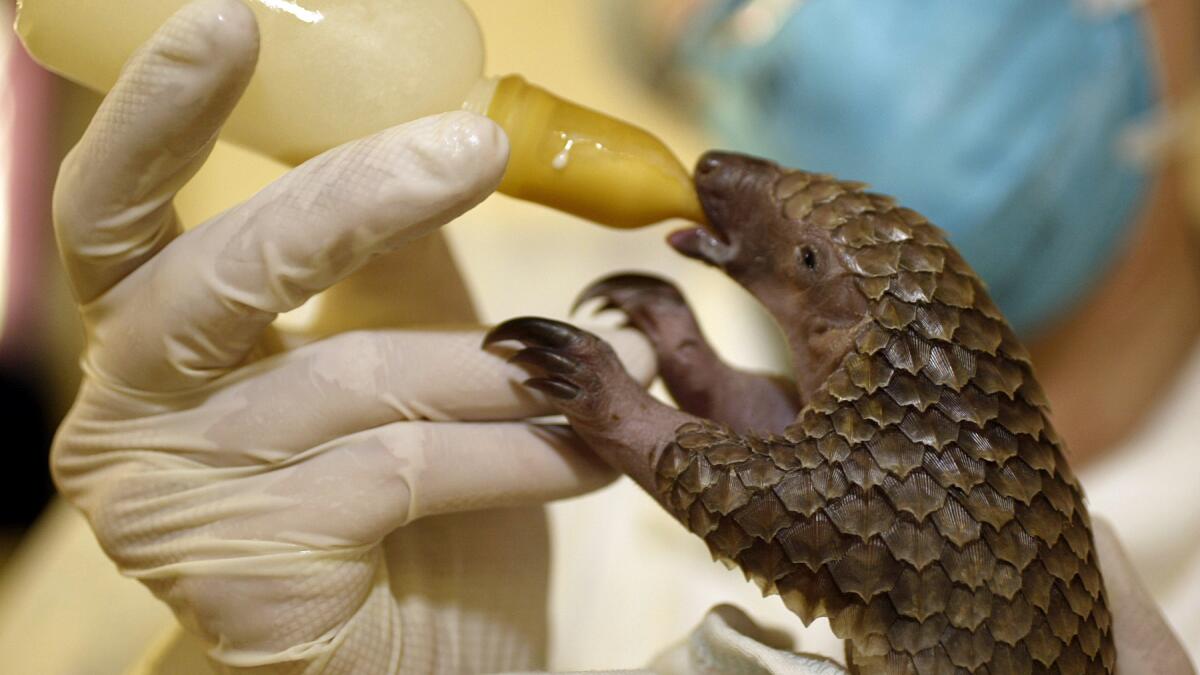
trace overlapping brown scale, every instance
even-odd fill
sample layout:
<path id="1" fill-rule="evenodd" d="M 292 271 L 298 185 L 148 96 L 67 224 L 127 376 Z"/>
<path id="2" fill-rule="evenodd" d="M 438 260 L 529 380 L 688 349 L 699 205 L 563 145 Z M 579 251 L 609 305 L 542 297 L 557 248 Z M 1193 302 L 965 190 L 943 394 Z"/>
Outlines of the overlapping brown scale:
<path id="1" fill-rule="evenodd" d="M 1008 496 L 1021 503 L 1028 505 L 1034 497 L 1041 492 L 1042 474 L 1031 468 L 1021 459 L 1015 459 L 1005 463 L 1003 467 L 989 472 L 986 479 L 997 491 Z"/>
<path id="2" fill-rule="evenodd" d="M 987 472 L 987 465 L 970 457 L 954 444 L 941 452 L 927 452 L 923 459 L 923 468 L 938 484 L 945 488 L 955 487 L 964 492 L 984 482 Z"/>
<path id="3" fill-rule="evenodd" d="M 885 296 L 873 305 L 872 313 L 878 324 L 889 330 L 902 330 L 908 327 L 915 319 L 916 311 L 914 306 L 889 295 Z"/>
<path id="4" fill-rule="evenodd" d="M 959 310 L 942 304 L 920 305 L 916 306 L 915 320 L 911 327 L 919 334 L 927 339 L 948 342 L 952 340 L 959 325 Z"/>
<path id="5" fill-rule="evenodd" d="M 941 390 L 922 375 L 911 376 L 897 371 L 883 390 L 900 406 L 915 408 L 917 412 L 922 412 L 941 399 Z"/>
<path id="6" fill-rule="evenodd" d="M 1028 533 L 1041 541 L 1047 546 L 1051 546 L 1057 543 L 1066 524 L 1062 522 L 1062 517 L 1049 503 L 1041 493 L 1033 499 L 1029 505 L 1016 504 L 1015 509 L 1017 519 Z"/>
<path id="7" fill-rule="evenodd" d="M 676 484 L 683 487 L 688 491 L 694 494 L 698 494 L 712 483 L 715 478 L 715 471 L 710 463 L 701 456 L 697 456 L 678 477 Z"/>
<path id="8" fill-rule="evenodd" d="M 921 349 L 922 343 L 918 343 L 915 349 L 912 343 L 916 340 L 911 339 L 903 333 L 896 332 L 892 335 L 885 347 L 883 356 L 894 370 L 900 370 L 912 375 L 916 375 L 924 365 L 928 357 L 928 346 L 924 345 L 925 349 Z"/>
<path id="9" fill-rule="evenodd" d="M 1093 658 L 1098 656 L 1103 636 L 1095 621 L 1090 619 L 1080 623 L 1077 636 L 1078 642 L 1081 649 L 1086 657 Z M 1085 614 L 1080 614 L 1080 616 L 1088 616 Z"/>
<path id="10" fill-rule="evenodd" d="M 955 585 L 952 589 L 947 600 L 946 616 L 950 624 L 958 628 L 974 631 L 990 618 L 993 601 L 993 596 L 987 588 L 982 586 L 972 591 L 964 587 Z"/>
<path id="11" fill-rule="evenodd" d="M 814 208 L 814 200 L 812 195 L 805 190 L 801 190 L 786 199 L 783 203 L 783 213 L 789 219 L 798 221 L 803 220 L 808 220 Z"/>
<path id="12" fill-rule="evenodd" d="M 717 473 L 714 479 L 699 498 L 710 511 L 724 515 L 728 515 L 748 502 L 753 494 L 741 482 L 733 470 L 724 470 Z"/>
<path id="13" fill-rule="evenodd" d="M 1002 341 L 1002 334 L 999 323 L 985 316 L 979 312 L 972 309 L 960 311 L 958 328 L 955 332 L 955 341 L 965 348 L 991 355 L 996 354 Z"/>
<path id="14" fill-rule="evenodd" d="M 861 448 L 856 448 L 845 461 L 839 462 L 840 469 L 848 482 L 864 491 L 872 491 L 877 487 L 881 486 L 890 475 L 875 463 L 869 452 Z"/>
<path id="15" fill-rule="evenodd" d="M 1009 400 L 1015 398 L 1016 392 L 1024 382 L 1024 374 L 1021 368 L 1011 361 L 980 354 L 976 352 L 976 373 L 972 383 L 982 391 L 989 394 L 1003 393 Z"/>
<path id="16" fill-rule="evenodd" d="M 980 524 L 974 520 L 962 505 L 955 498 L 949 498 L 941 509 L 931 514 L 931 518 L 945 539 L 950 543 L 960 548 L 980 538 Z M 950 554 L 949 549 L 944 549 L 943 556 Z M 955 577 L 947 567 L 947 573 Z"/>
<path id="17" fill-rule="evenodd" d="M 996 559 L 983 541 L 976 539 L 964 544 L 960 549 L 957 543 L 946 545 L 943 550 L 941 563 L 950 580 L 974 590 L 985 587 L 987 581 L 994 571 L 996 564 Z M 936 523 L 938 513 L 934 517 Z"/>
<path id="18" fill-rule="evenodd" d="M 885 429 L 867 442 L 866 447 L 878 465 L 902 480 L 922 465 L 925 446 L 911 440 L 903 433 L 896 429 Z M 924 483 L 919 485 L 914 481 L 913 486 L 907 491 L 929 491 Z M 898 483 L 896 489 L 904 490 Z M 906 503 L 912 501 L 905 498 Z"/>
<path id="19" fill-rule="evenodd" d="M 1030 631 L 1036 615 L 1034 607 L 1024 597 L 1017 595 L 1012 600 L 994 596 L 991 611 L 991 621 L 987 628 L 997 642 L 1013 646 L 1018 645 Z"/>
<path id="20" fill-rule="evenodd" d="M 1062 592 L 1073 612 L 1082 617 L 1090 617 L 1093 609 L 1096 605 L 1096 599 L 1087 590 L 1080 579 L 1076 576 L 1066 588 L 1059 586 Z"/>
<path id="21" fill-rule="evenodd" d="M 846 495 L 826 507 L 825 513 L 833 524 L 841 533 L 865 540 L 888 530 L 894 523 L 895 513 L 882 495 L 875 491 L 853 490 Z"/>
<path id="22" fill-rule="evenodd" d="M 829 176 L 820 174 L 816 174 L 800 171 L 791 171 L 782 176 L 776 183 L 774 193 L 776 198 L 781 201 L 785 201 L 794 195 L 803 190 L 814 180 L 827 180 Z"/>
<path id="23" fill-rule="evenodd" d="M 856 353 L 851 353 L 845 359 L 842 364 L 852 383 L 866 393 L 873 393 L 882 387 L 886 386 L 894 372 L 888 363 L 881 359 L 872 358 Z"/>
<path id="24" fill-rule="evenodd" d="M 881 539 L 877 537 L 866 541 L 858 541 L 847 548 L 842 556 L 830 564 L 830 572 L 839 589 L 846 595 L 855 595 L 867 602 L 877 594 L 885 593 L 892 586 L 894 578 L 900 571 L 900 564 L 892 557 Z"/>
<path id="25" fill-rule="evenodd" d="M 841 497 L 849 491 L 849 485 L 839 466 L 824 464 L 811 471 L 811 478 L 814 489 L 828 501 L 832 501 Z"/>
<path id="26" fill-rule="evenodd" d="M 883 244 L 888 242 L 878 237 L 875 229 L 864 218 L 855 217 L 861 215 L 861 209 L 871 208 L 868 200 L 860 196 L 846 196 L 831 203 L 831 208 L 841 217 L 845 220 L 844 224 L 833 231 L 832 238 L 835 243 L 854 249 Z"/>
<path id="27" fill-rule="evenodd" d="M 878 195 L 865 195 L 871 200 L 877 210 L 863 215 L 859 219 L 873 230 L 878 241 L 885 243 L 897 243 L 912 240 L 914 235 L 910 227 L 905 224 L 902 219 L 892 213 L 880 210 Z"/>
<path id="28" fill-rule="evenodd" d="M 772 444 L 769 450 L 769 455 L 776 466 L 785 471 L 793 471 L 797 469 L 812 469 L 825 461 L 818 452 L 815 439 L 806 439 L 795 444 L 785 443 Z"/>
<path id="29" fill-rule="evenodd" d="M 944 540 L 931 521 L 925 521 L 918 524 L 902 518 L 898 519 L 882 536 L 889 549 L 896 558 L 907 563 L 920 571 L 925 569 L 940 559 Z"/>
<path id="30" fill-rule="evenodd" d="M 888 597 L 898 613 L 921 622 L 926 621 L 930 616 L 944 614 L 951 588 L 951 582 L 940 566 L 932 566 L 920 571 L 905 567 L 888 593 Z"/>
<path id="31" fill-rule="evenodd" d="M 906 409 L 895 403 L 886 393 L 878 392 L 868 396 L 863 396 L 853 402 L 854 407 L 860 416 L 880 427 L 886 427 L 899 424 L 907 413 Z"/>
<path id="32" fill-rule="evenodd" d="M 883 638 L 882 645 L 879 640 L 871 640 L 869 644 L 857 644 L 857 653 L 866 656 L 884 656 L 891 650 L 886 639 L 889 628 L 898 619 L 896 611 L 886 596 L 878 595 L 865 604 L 855 604 L 848 606 L 830 618 L 830 626 L 837 635 L 876 636 Z"/>
<path id="33" fill-rule="evenodd" d="M 951 388 L 957 391 L 961 390 L 971 379 L 975 375 L 976 363 L 973 353 L 958 346 L 939 342 L 930 344 L 930 353 L 928 361 L 921 372 L 934 384 Z"/>
<path id="34" fill-rule="evenodd" d="M 990 671 L 997 675 L 1011 673 L 1033 673 L 1033 664 L 1027 648 L 1023 643 L 1012 647 L 998 642 L 994 645 Z"/>
<path id="35" fill-rule="evenodd" d="M 1050 600 L 1050 606 L 1046 614 L 1046 620 L 1053 634 L 1064 644 L 1069 644 L 1078 633 L 1080 618 L 1070 607 L 1057 585 L 1051 589 Z"/>
<path id="36" fill-rule="evenodd" d="M 1077 509 L 1077 494 L 1062 481 L 1044 481 L 1042 493 L 1054 508 L 1069 521 Z"/>
<path id="37" fill-rule="evenodd" d="M 959 426 L 933 407 L 922 412 L 915 410 L 910 410 L 898 427 L 910 440 L 929 446 L 936 450 L 940 450 L 957 440 Z"/>
<path id="38" fill-rule="evenodd" d="M 768 490 L 782 479 L 784 474 L 767 455 L 756 455 L 736 466 L 735 471 L 743 485 L 754 490 Z"/>
<path id="39" fill-rule="evenodd" d="M 1069 582 L 1078 572 L 1082 562 L 1070 549 L 1064 538 L 1060 540 L 1041 555 L 1041 560 L 1047 571 L 1062 582 Z"/>
<path id="40" fill-rule="evenodd" d="M 1026 435 L 1018 436 L 1020 450 L 1019 454 L 1022 460 L 1031 468 L 1044 473 L 1049 479 L 1057 479 L 1058 473 L 1058 466 L 1061 462 L 1060 456 L 1054 447 Z"/>
<path id="41" fill-rule="evenodd" d="M 754 539 L 750 536 L 730 518 L 722 518 L 719 522 L 717 527 L 708 534 L 704 539 L 715 557 L 735 560 L 740 553 L 754 544 Z"/>
<path id="42" fill-rule="evenodd" d="M 854 406 L 843 406 L 833 413 L 832 420 L 835 432 L 852 445 L 863 443 L 874 437 L 877 432 L 876 425 L 860 416 Z"/>
<path id="43" fill-rule="evenodd" d="M 911 654 L 915 654 L 932 649 L 941 643 L 941 639 L 947 630 L 949 623 L 945 616 L 939 614 L 922 621 L 918 621 L 906 618 L 898 618 L 890 627 L 887 634 L 888 640 L 895 650 Z"/>
<path id="44" fill-rule="evenodd" d="M 750 547 L 741 552 L 737 560 L 747 578 L 755 581 L 760 587 L 764 593 L 776 593 L 776 580 L 792 572 L 793 567 L 780 546 L 768 541 L 756 540 Z"/>
<path id="45" fill-rule="evenodd" d="M 657 475 L 660 481 L 660 488 L 669 489 L 674 480 L 694 461 L 695 453 L 684 449 L 678 441 L 667 446 L 660 457 L 656 470 Z"/>
<path id="46" fill-rule="evenodd" d="M 1008 430 L 1015 434 L 1024 434 L 1037 438 L 1047 423 L 1041 410 L 1000 397 L 997 401 L 999 408 L 997 421 Z"/>
<path id="47" fill-rule="evenodd" d="M 856 338 L 856 351 L 860 354 L 867 356 L 873 356 L 881 350 L 888 346 L 893 338 L 893 332 L 883 328 L 876 324 L 872 323 L 863 329 Z"/>
<path id="48" fill-rule="evenodd" d="M 814 225 L 827 231 L 831 231 L 845 224 L 848 217 L 842 214 L 829 203 L 823 203 L 812 206 L 812 210 L 805 219 L 809 224 Z"/>
<path id="49" fill-rule="evenodd" d="M 958 309 L 969 310 L 973 307 L 975 299 L 975 286 L 970 276 L 943 269 L 942 274 L 935 277 L 935 289 L 932 300 Z"/>
<path id="50" fill-rule="evenodd" d="M 897 511 L 909 513 L 918 521 L 922 521 L 931 513 L 943 507 L 948 494 L 947 490 L 940 486 L 925 471 L 914 471 L 905 478 L 899 479 L 891 475 L 883 481 L 884 493 Z"/>
<path id="51" fill-rule="evenodd" d="M 937 409 L 953 422 L 957 423 L 970 422 L 975 428 L 983 428 L 998 415 L 998 403 L 995 397 L 987 395 L 972 386 L 964 386 L 961 391 L 943 390 L 941 398 L 936 405 Z M 962 431 L 960 427 L 958 438 L 961 444 Z M 1015 438 L 1013 444 L 1013 452 L 1017 451 Z M 972 457 L 976 455 L 968 450 Z"/>
<path id="52" fill-rule="evenodd" d="M 1050 592 L 1054 582 L 1053 578 L 1046 570 L 1040 561 L 1035 560 L 1028 565 L 1023 573 L 1022 595 L 1036 608 L 1043 614 L 1047 613 L 1050 603 Z"/>
<path id="53" fill-rule="evenodd" d="M 877 277 L 856 277 L 855 282 L 861 292 L 870 300 L 877 301 L 881 299 L 887 291 L 892 282 L 889 277 L 883 276 Z"/>
<path id="54" fill-rule="evenodd" d="M 800 566 L 790 574 L 777 581 L 777 589 L 786 606 L 800 617 L 806 625 L 812 623 L 816 618 L 835 615 L 851 604 L 851 600 L 842 594 L 835 582 L 827 566 L 821 566 L 815 571 Z"/>
<path id="55" fill-rule="evenodd" d="M 991 660 L 994 646 L 994 639 L 988 630 L 981 630 L 973 632 L 949 627 L 940 637 L 940 641 L 951 661 L 957 666 L 973 672 Z"/>
<path id="56" fill-rule="evenodd" d="M 1000 529 L 1014 518 L 1014 501 L 1009 497 L 999 494 L 991 487 L 985 483 L 974 487 L 965 497 L 960 500 L 962 504 L 975 520 L 989 525 L 996 530 Z"/>
<path id="57" fill-rule="evenodd" d="M 1027 350 L 1013 331 L 1006 323 L 1002 323 L 1000 327 L 1002 335 L 1002 340 L 999 351 L 1010 359 L 1020 362 L 1028 366 L 1031 362 L 1031 358 Z"/>
<path id="58" fill-rule="evenodd" d="M 900 270 L 901 245 L 888 244 L 879 246 L 865 247 L 854 251 L 846 257 L 845 263 L 849 271 L 860 276 L 869 277 L 890 277 Z"/>
<path id="59" fill-rule="evenodd" d="M 811 477 L 807 472 L 796 471 L 790 473 L 782 479 L 772 489 L 787 509 L 794 514 L 810 517 L 827 504 L 827 500 L 814 489 Z"/>
<path id="60" fill-rule="evenodd" d="M 811 518 L 798 519 L 789 527 L 781 531 L 776 538 L 790 560 L 815 572 L 828 563 L 838 558 L 842 547 L 843 536 L 824 513 L 817 513 Z"/>
<path id="61" fill-rule="evenodd" d="M 694 501 L 688 512 L 687 523 L 689 527 L 690 531 L 704 538 L 718 527 L 719 517 L 706 509 L 700 501 Z"/>
<path id="62" fill-rule="evenodd" d="M 738 510 L 733 516 L 734 521 L 750 536 L 764 541 L 771 541 L 777 533 L 792 523 L 793 518 L 788 512 L 784 505 L 772 491 L 767 490 L 756 494 L 745 507 Z"/>
<path id="63" fill-rule="evenodd" d="M 899 246 L 900 250 L 900 269 L 912 272 L 919 272 L 940 273 L 944 268 L 946 256 L 944 249 L 925 245 L 915 242 L 905 242 Z"/>
<path id="64" fill-rule="evenodd" d="M 984 539 L 995 556 L 1000 560 L 1012 565 L 1019 571 L 1024 571 L 1039 553 L 1038 541 L 1026 532 L 1019 522 L 1011 521 L 998 531 L 992 528 L 983 528 Z"/>
<path id="65" fill-rule="evenodd" d="M 903 302 L 927 304 L 933 302 L 938 283 L 937 274 L 903 271 L 888 280 L 888 292 Z"/>
<path id="66" fill-rule="evenodd" d="M 1089 664 L 1089 660 L 1084 655 L 1077 645 L 1073 644 L 1068 644 L 1064 649 L 1055 663 L 1055 669 L 1062 675 L 1085 675 Z"/>
<path id="67" fill-rule="evenodd" d="M 991 576 L 986 581 L 988 587 L 994 595 L 1008 601 L 1013 601 L 1021 587 L 1022 579 L 1020 572 L 1012 565 L 1003 562 L 997 561 Z"/>

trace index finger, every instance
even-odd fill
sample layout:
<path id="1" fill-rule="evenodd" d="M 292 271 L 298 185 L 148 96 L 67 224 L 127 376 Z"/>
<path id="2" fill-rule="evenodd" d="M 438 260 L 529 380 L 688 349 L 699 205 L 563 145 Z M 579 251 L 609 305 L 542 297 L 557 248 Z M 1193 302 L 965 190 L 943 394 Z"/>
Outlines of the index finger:
<path id="1" fill-rule="evenodd" d="M 171 17 L 131 59 L 74 149 L 63 162 L 54 195 L 54 222 L 62 256 L 78 300 L 88 303 L 153 256 L 179 232 L 171 202 L 178 190 L 196 173 L 211 150 L 217 134 L 248 83 L 257 61 L 259 38 L 254 15 L 239 0 L 201 0 L 188 5 Z"/>

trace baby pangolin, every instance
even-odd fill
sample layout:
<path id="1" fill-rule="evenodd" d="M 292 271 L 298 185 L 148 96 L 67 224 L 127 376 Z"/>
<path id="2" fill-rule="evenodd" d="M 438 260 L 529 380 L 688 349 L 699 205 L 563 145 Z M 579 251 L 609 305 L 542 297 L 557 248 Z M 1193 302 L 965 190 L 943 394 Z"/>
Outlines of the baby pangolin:
<path id="1" fill-rule="evenodd" d="M 865 673 L 1112 673 L 1115 662 L 1111 618 L 1080 486 L 1068 466 L 1025 352 L 969 266 L 924 217 L 863 186 L 734 154 L 709 153 L 698 164 L 695 181 L 713 235 L 699 227 L 670 235 L 678 251 L 721 268 L 764 304 L 784 331 L 792 352 L 796 384 L 734 370 L 719 359 L 705 341 L 681 295 L 666 281 L 626 274 L 601 281 L 584 292 L 582 299 L 603 298 L 650 338 L 659 354 L 661 374 L 682 411 L 650 398 L 624 370 L 606 343 L 568 324 L 535 318 L 514 319 L 495 328 L 486 342 L 514 339 L 526 345 L 513 359 L 536 373 L 526 384 L 548 394 L 583 439 L 610 464 L 632 477 L 720 558 L 735 563 L 767 593 L 776 593 L 806 623 L 824 615 L 846 643 L 850 669 Z"/>

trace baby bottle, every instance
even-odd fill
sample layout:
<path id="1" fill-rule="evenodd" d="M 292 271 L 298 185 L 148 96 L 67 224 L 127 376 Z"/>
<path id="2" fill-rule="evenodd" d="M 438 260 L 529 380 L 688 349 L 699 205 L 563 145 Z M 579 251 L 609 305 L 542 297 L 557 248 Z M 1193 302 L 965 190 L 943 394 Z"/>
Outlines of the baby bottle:
<path id="1" fill-rule="evenodd" d="M 624 122 L 564 100 L 515 76 L 484 78 L 484 48 L 480 29 L 470 10 L 459 0 L 245 0 L 256 14 L 262 36 L 258 68 L 222 137 L 294 165 L 336 145 L 424 115 L 464 108 L 490 117 L 506 130 L 511 146 L 510 164 L 498 190 L 515 197 L 537 202 L 613 227 L 635 228 L 673 217 L 704 220 L 687 170 L 656 136 Z M 47 68 L 101 93 L 112 87 L 124 62 L 185 0 L 123 0 L 119 3 L 90 0 L 21 0 L 15 27 L 30 54 Z"/>

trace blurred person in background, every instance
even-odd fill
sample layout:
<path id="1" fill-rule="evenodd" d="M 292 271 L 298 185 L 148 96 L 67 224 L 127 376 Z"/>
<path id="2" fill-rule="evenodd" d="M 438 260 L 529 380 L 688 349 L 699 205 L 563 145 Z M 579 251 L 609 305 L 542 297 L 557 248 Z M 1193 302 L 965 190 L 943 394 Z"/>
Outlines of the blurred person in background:
<path id="1" fill-rule="evenodd" d="M 1080 470 L 1093 511 L 1112 520 L 1169 617 L 1200 659 L 1200 495 L 1194 488 L 1200 465 L 1200 259 L 1197 231 L 1188 217 L 1180 149 L 1189 127 L 1189 104 L 1200 74 L 1200 6 L 1190 0 L 1135 2 L 1017 0 L 979 4 L 942 0 L 878 3 L 867 0 L 666 0 L 643 8 L 644 43 L 655 55 L 648 76 L 671 83 L 726 145 L 808 170 L 861 179 L 923 213 L 941 227 L 988 284 L 995 300 L 1027 343 L 1073 462 Z"/>

